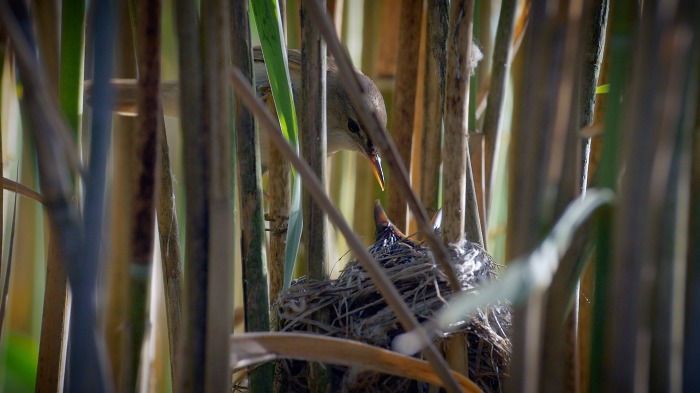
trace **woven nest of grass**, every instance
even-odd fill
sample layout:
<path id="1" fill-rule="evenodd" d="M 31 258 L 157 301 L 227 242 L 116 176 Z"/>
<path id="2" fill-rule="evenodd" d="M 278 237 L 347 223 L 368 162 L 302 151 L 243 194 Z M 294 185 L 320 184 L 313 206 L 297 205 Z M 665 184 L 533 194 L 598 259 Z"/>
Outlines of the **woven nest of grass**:
<path id="1" fill-rule="evenodd" d="M 318 334 L 354 340 L 384 348 L 390 348 L 393 338 L 404 332 L 395 315 L 383 299 L 365 271 L 356 260 L 351 260 L 337 279 L 312 282 L 302 279 L 295 281 L 289 289 L 280 295 L 274 309 L 280 331 L 310 331 L 313 327 Z M 388 276 L 421 323 L 429 320 L 446 303 L 452 293 L 445 275 L 435 264 L 428 249 L 403 236 L 387 219 L 378 224 L 376 243 L 369 249 L 377 261 L 383 266 Z M 510 326 L 510 312 L 506 304 L 482 309 L 462 323 L 455 332 L 440 336 L 434 340 L 438 348 L 444 349 L 446 340 L 453 334 L 467 334 L 469 378 L 486 392 L 499 392 L 507 374 L 511 344 L 507 336 Z M 376 392 L 416 392 L 427 391 L 422 383 L 413 380 L 331 365 L 333 391 Z M 491 257 L 477 245 L 464 241 L 448 248 L 463 290 L 474 291 L 480 284 L 496 278 L 496 265 Z M 279 361 L 278 374 L 288 391 L 299 392 L 307 391 L 307 363 L 295 361 Z M 321 311 L 330 314 L 330 324 L 320 324 L 312 319 L 313 314 Z"/>

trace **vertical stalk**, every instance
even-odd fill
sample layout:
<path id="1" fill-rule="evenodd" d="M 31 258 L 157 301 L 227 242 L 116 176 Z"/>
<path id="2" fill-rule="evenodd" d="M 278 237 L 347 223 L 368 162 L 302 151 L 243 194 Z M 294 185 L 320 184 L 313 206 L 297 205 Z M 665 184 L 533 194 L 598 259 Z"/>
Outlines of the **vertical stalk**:
<path id="1" fill-rule="evenodd" d="M 234 106 L 236 141 L 236 167 L 238 171 L 240 204 L 241 252 L 243 271 L 246 331 L 267 331 L 270 327 L 266 264 L 264 254 L 264 244 L 265 238 L 263 218 L 259 135 L 256 131 L 252 116 L 236 93 L 234 97 Z M 243 1 L 231 5 L 231 56 L 234 67 L 242 71 L 248 81 L 252 85 L 253 76 L 250 26 L 248 15 L 248 2 Z M 249 378 L 251 391 L 264 392 L 272 392 L 275 368 L 271 365 L 263 365 L 249 372 Z"/>
<path id="2" fill-rule="evenodd" d="M 470 188 L 473 192 L 473 179 L 470 173 L 471 169 L 467 142 L 468 132 L 468 123 L 469 79 L 471 72 L 468 68 L 472 38 L 472 22 L 474 1 L 453 1 L 450 10 L 450 29 L 447 42 L 447 75 L 445 97 L 445 127 L 443 177 L 443 237 L 446 242 L 455 242 L 464 238 L 467 218 L 466 214 L 469 209 L 469 226 L 471 230 L 467 235 L 469 240 L 482 244 L 478 214 L 473 205 L 467 206 L 467 190 L 470 180 L 472 183 Z M 471 201 L 475 203 L 476 199 L 472 196 Z M 471 220 L 474 216 L 478 217 L 476 221 Z"/>
<path id="3" fill-rule="evenodd" d="M 302 90 L 300 126 L 300 142 L 303 156 L 318 178 L 325 190 L 326 169 L 325 169 L 327 145 L 326 80 L 327 73 L 326 68 L 327 57 L 325 44 L 321 38 L 319 31 L 308 17 L 303 4 L 301 9 L 302 43 Z M 328 278 L 328 250 L 326 217 L 319 205 L 314 202 L 305 187 L 302 200 L 305 226 L 305 243 L 309 280 L 320 281 Z M 330 369 L 318 363 L 309 363 L 309 387 L 312 392 L 325 392 L 331 389 Z M 328 310 L 322 310 L 313 315 L 313 319 L 324 325 L 330 323 Z M 324 0 L 312 0 L 324 8 Z"/>
<path id="4" fill-rule="evenodd" d="M 468 180 L 472 180 L 468 144 L 468 122 L 469 82 L 471 71 L 468 66 L 471 51 L 474 1 L 465 0 L 457 1 L 453 0 L 450 9 L 450 22 L 447 43 L 447 72 L 445 96 L 445 129 L 443 171 L 443 238 L 446 243 L 458 242 L 465 237 L 465 209 L 473 209 L 472 205 L 467 206 L 467 194 Z M 459 334 L 450 339 L 446 351 L 446 357 L 451 367 L 464 375 L 468 375 L 468 364 L 466 335 Z M 469 231 L 468 240 L 483 244 L 480 238 L 480 229 L 476 239 L 471 235 L 475 235 L 474 231 Z M 473 211 L 477 218 L 476 225 L 478 229 L 478 213 Z M 473 191 L 473 182 L 469 188 Z"/>
<path id="5" fill-rule="evenodd" d="M 132 162 L 134 158 L 132 130 L 136 129 L 136 118 L 119 116 L 114 118 L 112 141 L 113 148 L 110 208 L 110 241 L 112 248 L 107 262 L 105 290 L 105 308 L 101 315 L 111 371 L 114 377 L 116 391 L 123 391 L 127 367 L 127 332 L 125 328 L 128 318 L 129 278 L 131 251 L 131 239 L 132 215 L 124 213 L 132 211 L 133 182 L 131 174 Z M 136 78 L 136 64 L 133 31 L 130 27 L 130 18 L 127 2 L 118 2 L 117 18 L 119 22 L 118 35 L 116 51 L 122 55 L 117 58 L 115 76 L 122 78 Z M 115 101 L 118 101 L 118 94 L 115 94 Z"/>
<path id="6" fill-rule="evenodd" d="M 209 183 L 207 142 L 209 137 L 209 130 L 204 127 L 202 66 L 198 14 L 198 10 L 194 1 L 180 0 L 175 3 L 177 32 L 179 47 L 179 77 L 181 90 L 180 101 L 181 124 L 183 145 L 183 161 L 187 163 L 184 171 L 186 196 L 185 285 L 185 295 L 183 303 L 183 324 L 182 340 L 178 347 L 179 361 L 174 390 L 178 392 L 199 392 L 205 384 L 205 355 L 207 320 L 207 274 L 210 258 L 208 245 L 210 228 L 209 201 L 208 197 Z"/>
<path id="7" fill-rule="evenodd" d="M 35 388 L 35 392 L 50 392 L 57 391 L 63 387 L 65 367 L 65 353 L 67 341 L 67 304 L 69 300 L 65 270 L 57 249 L 55 227 L 47 222 L 49 238 L 48 242 L 44 296 L 39 353 Z M 59 77 L 61 70 L 59 61 L 59 32 L 60 28 L 56 2 L 48 2 L 34 1 L 32 6 L 38 19 L 36 26 L 38 33 L 38 42 L 52 92 L 58 99 L 71 103 L 70 116 L 76 119 L 78 106 L 80 95 L 65 95 L 66 90 L 76 92 L 82 84 L 82 69 L 80 69 L 79 79 L 61 81 Z M 80 4 L 74 9 L 66 9 L 63 14 L 84 20 L 84 4 Z M 72 46 L 71 50 L 67 50 L 64 56 L 77 56 L 82 59 L 83 50 L 82 42 L 77 46 Z M 77 84 L 77 89 L 66 89 L 59 94 L 60 82 Z M 70 34 L 84 35 L 83 29 L 74 29 Z M 1 56 L 0 61 L 4 63 L 4 56 Z M 3 199 L 0 195 L 0 207 Z M 0 245 L 2 240 L 0 235 Z"/>
<path id="8" fill-rule="evenodd" d="M 441 143 L 442 139 L 442 122 L 444 107 L 444 88 L 445 82 L 446 44 L 448 28 L 449 2 L 444 0 L 430 0 L 428 4 L 426 47 L 426 61 L 424 78 L 424 112 L 422 138 L 423 159 L 419 169 L 421 173 L 420 196 L 430 215 L 434 214 L 438 209 L 440 205 L 438 198 L 439 193 L 440 168 L 442 161 Z"/>
<path id="9" fill-rule="evenodd" d="M 288 162 L 275 146 L 271 145 L 269 149 L 269 159 L 268 186 L 270 199 L 267 217 L 269 221 L 269 244 L 270 254 L 267 262 L 269 274 L 269 298 L 272 303 L 276 300 L 283 286 L 285 270 L 285 251 L 287 244 L 287 234 L 291 204 L 290 194 L 291 190 L 291 168 Z M 277 113 L 271 92 L 266 99 L 268 109 L 273 113 Z"/>
<path id="10" fill-rule="evenodd" d="M 38 364 L 35 388 L 35 392 L 59 392 L 63 385 L 65 368 L 66 332 L 68 292 L 65 271 L 55 241 L 57 235 L 53 226 L 49 224 L 49 244 L 47 252 L 47 258 L 46 277 L 44 293 L 44 310 L 42 316 L 42 322 Z M 0 207 L 3 201 L 0 196 Z"/>
<path id="11" fill-rule="evenodd" d="M 415 0 L 403 0 L 400 9 L 399 37 L 395 79 L 394 100 L 392 114 L 392 136 L 396 143 L 399 155 L 407 168 L 411 168 L 411 152 L 413 135 L 418 72 L 418 56 L 420 44 L 421 21 L 423 1 Z M 400 230 L 406 230 L 406 200 L 399 187 L 388 187 L 388 195 L 387 216 L 391 218 Z M 401 174 L 391 172 L 395 178 Z"/>
<path id="12" fill-rule="evenodd" d="M 626 92 L 633 51 L 633 36 L 639 13 L 638 7 L 631 1 L 616 3 L 612 10 L 610 49 L 610 89 L 607 100 L 605 123 L 605 142 L 603 146 L 597 175 L 599 186 L 617 190 L 620 163 L 619 152 L 622 145 L 621 129 L 622 125 L 621 115 L 622 99 Z M 610 209 L 605 209 L 599 222 L 596 252 L 594 302 L 591 340 L 590 375 L 590 391 L 599 391 L 603 388 L 605 367 L 604 362 L 604 353 L 608 341 L 604 334 L 610 306 L 609 292 L 613 246 L 613 232 L 614 218 Z"/>
<path id="13" fill-rule="evenodd" d="M 484 167 L 486 192 L 484 197 L 485 203 L 486 223 L 490 214 L 492 193 L 495 186 L 494 173 L 499 152 L 501 137 L 501 129 L 503 121 L 503 113 L 507 81 L 510 71 L 512 42 L 514 33 L 517 4 L 517 0 L 502 0 L 492 60 L 492 71 L 483 126 L 484 142 Z"/>
<path id="14" fill-rule="evenodd" d="M 218 0 L 202 3 L 202 31 L 205 99 L 204 104 L 205 126 L 209 131 L 209 149 L 208 160 L 210 204 L 209 237 L 210 260 L 207 273 L 206 310 L 207 314 L 204 392 L 223 392 L 231 390 L 231 375 L 229 365 L 229 336 L 232 330 L 233 294 L 232 288 L 233 270 L 233 179 L 233 164 L 232 155 L 234 147 L 232 143 L 230 109 L 231 102 L 230 87 L 224 82 L 230 73 L 229 39 L 230 34 L 228 1 Z"/>
<path id="15" fill-rule="evenodd" d="M 78 288 L 71 282 L 72 299 L 75 299 L 70 312 L 82 313 L 85 321 L 75 318 L 71 315 L 69 371 L 68 381 L 72 390 L 109 391 L 110 378 L 101 359 L 101 338 L 95 338 L 95 360 L 85 359 L 84 349 L 76 345 L 73 339 L 85 335 L 97 335 L 97 323 L 96 306 L 92 300 L 96 295 L 96 287 L 98 276 L 102 241 L 107 160 L 111 136 L 111 89 L 108 83 L 111 77 L 114 51 L 114 7 L 111 0 L 95 4 L 92 31 L 93 35 L 94 73 L 95 81 L 93 115 L 90 142 L 89 175 L 85 185 L 85 197 L 83 217 L 85 230 L 81 271 L 86 275 Z M 93 380 L 85 377 L 85 373 L 97 373 Z M 98 362 L 94 365 L 76 362 L 77 358 L 84 362 Z M 79 304 L 86 301 L 85 305 Z M 90 323 L 86 323 L 89 317 Z"/>
<path id="16" fill-rule="evenodd" d="M 160 41 L 161 1 L 156 0 L 147 2 L 137 2 L 134 18 L 138 39 L 136 43 L 138 68 L 137 113 L 137 131 L 134 135 L 134 152 L 133 171 L 134 187 L 132 197 L 133 218 L 131 230 L 132 237 L 129 300 L 129 311 L 130 342 L 127 355 L 130 359 L 124 388 L 135 391 L 138 385 L 142 348 L 144 340 L 146 322 L 148 318 L 149 290 L 154 246 L 155 208 L 158 180 L 157 165 L 160 153 L 159 130 L 161 126 L 159 85 L 160 81 Z"/>
<path id="17" fill-rule="evenodd" d="M 700 115 L 700 90 L 696 85 L 694 95 L 694 103 L 690 108 L 695 111 L 695 118 L 692 124 L 691 160 L 689 192 L 690 196 L 690 201 L 688 221 L 687 266 L 685 285 L 685 302 L 684 335 L 683 340 L 685 349 L 683 355 L 682 378 L 683 392 L 689 392 L 700 383 L 700 374 L 696 371 L 700 363 L 700 336 L 700 315 L 697 311 L 700 307 Z M 694 62 L 695 70 L 700 66 L 700 35 L 695 34 Z M 693 101 L 692 97 L 689 101 Z"/>

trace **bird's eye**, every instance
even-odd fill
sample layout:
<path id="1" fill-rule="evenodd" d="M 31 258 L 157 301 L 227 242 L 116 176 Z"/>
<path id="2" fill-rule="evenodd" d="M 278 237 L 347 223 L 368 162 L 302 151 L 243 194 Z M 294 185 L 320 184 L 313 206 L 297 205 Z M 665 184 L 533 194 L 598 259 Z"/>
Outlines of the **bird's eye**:
<path id="1" fill-rule="evenodd" d="M 353 119 L 348 119 L 348 121 L 347 125 L 349 130 L 354 133 L 359 133 L 360 129 L 360 127 L 358 123 Z"/>

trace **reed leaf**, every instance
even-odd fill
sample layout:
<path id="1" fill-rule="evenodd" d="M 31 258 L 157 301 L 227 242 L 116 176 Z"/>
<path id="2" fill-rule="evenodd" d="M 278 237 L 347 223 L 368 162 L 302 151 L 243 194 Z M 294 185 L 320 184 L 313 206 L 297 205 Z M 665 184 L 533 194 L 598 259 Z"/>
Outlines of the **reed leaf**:
<path id="1" fill-rule="evenodd" d="M 295 107 L 288 65 L 286 46 L 284 42 L 280 12 L 276 0 L 252 0 L 251 5 L 251 11 L 256 21 L 271 89 L 281 128 L 285 137 L 294 147 L 295 151 L 298 152 L 298 131 Z M 284 287 L 289 286 L 300 242 L 303 223 L 303 216 L 301 212 L 301 183 L 292 172 L 291 185 L 292 183 L 291 195 L 292 201 L 288 212 L 289 220 L 287 226 L 284 257 Z M 272 172 L 269 176 L 275 176 Z"/>
<path id="2" fill-rule="evenodd" d="M 276 333 L 272 334 L 258 333 L 250 333 L 232 336 L 231 340 L 236 349 L 232 354 L 233 368 L 247 367 L 251 365 L 276 359 L 291 359 L 311 361 L 342 365 L 358 370 L 369 370 L 423 381 L 443 387 L 446 387 L 428 362 L 403 355 L 384 349 L 351 340 L 300 333 Z M 463 392 L 481 393 L 481 389 L 463 375 L 452 371 L 452 375 L 459 384 Z"/>
<path id="3" fill-rule="evenodd" d="M 170 351 L 170 365 L 172 376 L 177 368 L 177 345 L 180 341 L 182 319 L 181 304 L 183 292 L 183 287 L 179 230 L 175 200 L 175 195 L 168 143 L 164 123 L 165 119 L 161 118 L 159 129 L 161 142 L 160 165 L 160 185 L 156 211 L 161 253 L 162 272 L 164 281 L 166 315 L 168 331 L 168 340 Z"/>

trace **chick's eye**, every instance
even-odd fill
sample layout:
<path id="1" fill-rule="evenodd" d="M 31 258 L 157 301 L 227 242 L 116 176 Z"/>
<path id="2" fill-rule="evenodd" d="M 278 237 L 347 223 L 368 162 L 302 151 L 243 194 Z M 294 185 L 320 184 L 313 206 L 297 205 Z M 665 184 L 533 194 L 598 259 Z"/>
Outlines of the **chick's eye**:
<path id="1" fill-rule="evenodd" d="M 358 133 L 360 131 L 360 127 L 356 120 L 350 119 L 348 119 L 348 123 L 347 125 L 349 130 L 354 133 Z"/>

